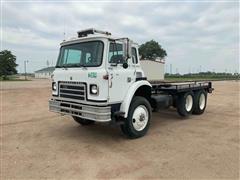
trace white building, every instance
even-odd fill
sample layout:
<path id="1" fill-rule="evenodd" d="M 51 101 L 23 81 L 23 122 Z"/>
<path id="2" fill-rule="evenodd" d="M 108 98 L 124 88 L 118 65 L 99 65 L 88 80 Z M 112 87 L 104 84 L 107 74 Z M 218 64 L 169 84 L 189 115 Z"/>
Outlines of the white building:
<path id="1" fill-rule="evenodd" d="M 55 67 L 48 67 L 46 68 L 45 68 L 38 70 L 34 72 L 35 78 L 51 78 L 51 75 L 55 69 Z"/>
<path id="2" fill-rule="evenodd" d="M 164 80 L 164 69 L 165 61 L 163 60 L 159 61 L 161 60 L 141 60 L 140 63 L 145 75 L 147 78 L 147 80 L 151 81 Z"/>

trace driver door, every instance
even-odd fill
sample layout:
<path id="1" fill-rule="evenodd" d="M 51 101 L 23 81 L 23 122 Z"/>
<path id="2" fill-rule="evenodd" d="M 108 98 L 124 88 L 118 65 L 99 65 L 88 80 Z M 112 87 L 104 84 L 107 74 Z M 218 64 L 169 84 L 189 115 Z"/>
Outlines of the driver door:
<path id="1" fill-rule="evenodd" d="M 114 43 L 115 42 L 110 42 L 109 44 L 108 59 L 108 68 L 107 68 L 109 76 L 109 102 L 112 103 L 121 103 L 124 98 L 131 84 L 135 82 L 135 68 L 132 64 L 131 60 L 128 61 L 128 68 L 124 69 L 123 67 L 124 59 L 124 52 L 123 44 L 122 42 L 118 42 Z"/>

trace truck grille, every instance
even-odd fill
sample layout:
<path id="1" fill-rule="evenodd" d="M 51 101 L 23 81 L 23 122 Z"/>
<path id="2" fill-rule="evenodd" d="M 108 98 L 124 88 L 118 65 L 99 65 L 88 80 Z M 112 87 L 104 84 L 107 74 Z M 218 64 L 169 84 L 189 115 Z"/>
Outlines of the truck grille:
<path id="1" fill-rule="evenodd" d="M 65 81 L 63 82 L 59 82 L 59 96 L 65 98 L 81 100 L 85 100 L 86 98 L 86 87 L 84 83 L 78 82 L 71 82 Z"/>

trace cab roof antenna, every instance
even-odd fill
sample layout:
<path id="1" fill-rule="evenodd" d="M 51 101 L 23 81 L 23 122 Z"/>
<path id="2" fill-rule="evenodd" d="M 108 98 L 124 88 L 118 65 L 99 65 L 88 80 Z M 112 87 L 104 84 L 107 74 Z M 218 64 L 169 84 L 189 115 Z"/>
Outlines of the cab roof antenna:
<path id="1" fill-rule="evenodd" d="M 66 26 L 65 21 L 65 15 L 63 21 L 64 25 L 63 36 L 63 41 L 67 40 L 66 39 L 66 28 L 65 24 Z"/>

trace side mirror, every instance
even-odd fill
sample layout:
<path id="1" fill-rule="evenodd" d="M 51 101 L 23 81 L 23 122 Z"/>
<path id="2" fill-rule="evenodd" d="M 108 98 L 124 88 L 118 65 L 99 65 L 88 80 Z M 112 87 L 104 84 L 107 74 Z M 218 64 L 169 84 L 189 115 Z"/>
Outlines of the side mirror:
<path id="1" fill-rule="evenodd" d="M 126 62 L 123 63 L 123 68 L 126 69 L 128 68 L 128 63 Z"/>
<path id="2" fill-rule="evenodd" d="M 131 58 L 132 56 L 132 41 L 128 39 L 127 38 L 127 42 L 128 50 L 127 48 L 128 54 L 128 58 Z"/>
<path id="3" fill-rule="evenodd" d="M 132 44 L 131 40 L 127 39 L 124 41 L 124 56 L 126 61 L 127 59 L 132 57 Z"/>

